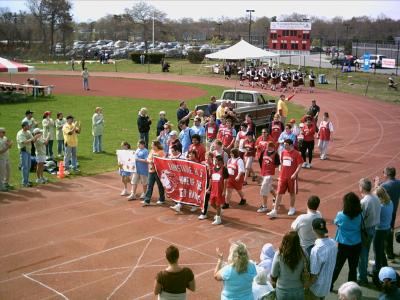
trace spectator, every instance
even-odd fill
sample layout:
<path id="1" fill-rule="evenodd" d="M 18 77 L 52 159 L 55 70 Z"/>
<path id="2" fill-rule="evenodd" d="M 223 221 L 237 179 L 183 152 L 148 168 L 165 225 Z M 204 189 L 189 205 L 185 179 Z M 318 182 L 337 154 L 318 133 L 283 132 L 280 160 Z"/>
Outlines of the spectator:
<path id="1" fill-rule="evenodd" d="M 152 122 L 148 114 L 147 108 L 141 108 L 139 111 L 137 122 L 138 129 L 140 134 L 140 139 L 144 140 L 146 144 L 146 148 L 148 148 L 150 126 Z"/>
<path id="2" fill-rule="evenodd" d="M 157 202 L 158 205 L 161 205 L 165 203 L 165 194 L 164 189 L 155 169 L 153 161 L 153 157 L 164 157 L 165 155 L 161 143 L 158 140 L 152 141 L 152 147 L 147 159 L 149 175 L 148 178 L 148 185 L 147 190 L 145 196 L 143 200 L 143 206 L 149 206 L 150 202 L 153 192 L 154 185 L 156 182 L 158 187 L 159 193 L 159 198 Z"/>
<path id="3" fill-rule="evenodd" d="M 387 238 L 386 243 L 386 247 L 385 251 L 388 259 L 393 259 L 395 258 L 393 250 L 393 242 L 394 228 L 396 219 L 398 204 L 399 206 L 400 194 L 400 180 L 396 178 L 396 169 L 393 167 L 386 167 L 383 172 L 385 180 L 381 185 L 388 193 L 393 204 L 393 211 L 391 221 L 391 231 Z M 379 177 L 375 177 L 375 187 L 379 186 L 380 182 Z"/>
<path id="4" fill-rule="evenodd" d="M 231 245 L 228 258 L 228 264 L 222 267 L 223 261 L 223 253 L 217 248 L 218 261 L 214 273 L 214 278 L 218 281 L 223 281 L 224 285 L 221 294 L 221 300 L 239 299 L 242 300 L 253 300 L 252 285 L 253 279 L 257 274 L 255 265 L 249 259 L 249 253 L 244 243 L 236 242 Z"/>
<path id="5" fill-rule="evenodd" d="M 380 224 L 380 208 L 381 210 L 380 202 L 377 196 L 373 195 L 371 192 L 372 188 L 372 184 L 370 180 L 366 178 L 362 178 L 359 182 L 359 190 L 363 198 L 361 199 L 362 215 L 363 220 L 362 221 L 366 231 L 369 237 L 368 244 L 362 244 L 361 252 L 359 261 L 358 266 L 358 285 L 368 285 L 367 273 L 369 252 L 372 241 L 375 235 L 375 230 L 376 226 Z"/>
<path id="6" fill-rule="evenodd" d="M 206 147 L 208 151 L 210 150 L 211 146 L 215 140 L 217 136 L 218 131 L 218 127 L 215 120 L 215 115 L 211 115 L 208 120 L 209 121 L 205 124 L 206 138 Z"/>
<path id="7" fill-rule="evenodd" d="M 159 114 L 159 119 L 157 124 L 156 133 L 157 138 L 164 129 L 164 125 L 169 122 L 168 121 L 166 118 L 166 112 L 164 111 L 160 111 Z"/>
<path id="8" fill-rule="evenodd" d="M 337 227 L 335 239 L 338 244 L 338 249 L 335 267 L 332 279 L 331 290 L 332 290 L 335 282 L 339 275 L 344 264 L 348 259 L 349 270 L 348 281 L 357 281 L 357 267 L 361 250 L 361 221 L 362 219 L 361 214 L 362 210 L 359 198 L 355 193 L 351 192 L 343 196 L 343 210 L 338 212 L 335 218 L 334 223 Z"/>
<path id="9" fill-rule="evenodd" d="M 191 128 L 193 134 L 196 134 L 200 136 L 202 142 L 203 140 L 204 142 L 206 136 L 205 127 L 201 124 L 201 120 L 200 117 L 196 116 L 194 119 L 194 124 Z"/>
<path id="10" fill-rule="evenodd" d="M 306 259 L 302 250 L 299 237 L 296 231 L 290 231 L 284 235 L 278 252 L 276 252 L 272 263 L 272 268 L 270 277 L 272 285 L 276 288 L 276 300 L 304 300 L 304 285 L 301 278 L 305 265 L 305 261 Z"/>
<path id="11" fill-rule="evenodd" d="M 225 109 L 227 106 L 227 101 L 222 101 L 221 105 L 217 108 L 216 113 L 216 122 L 218 126 L 221 124 L 222 120 L 225 116 Z"/>
<path id="12" fill-rule="evenodd" d="M 32 131 L 31 132 L 39 125 L 37 121 L 33 118 L 33 111 L 27 110 L 25 114 L 25 118 L 20 123 L 27 122 L 29 127 L 28 130 Z"/>
<path id="13" fill-rule="evenodd" d="M 256 266 L 263 268 L 264 272 L 269 276 L 269 275 L 271 272 L 272 264 L 276 251 L 274 247 L 271 243 L 266 243 L 262 248 L 260 255 L 260 261 L 258 265 Z"/>
<path id="14" fill-rule="evenodd" d="M 83 70 L 81 74 L 83 81 L 83 88 L 85 91 L 89 91 L 90 90 L 89 87 L 89 76 L 90 76 L 88 71 L 87 68 L 83 68 Z M 84 62 L 84 60 L 81 61 Z"/>
<path id="15" fill-rule="evenodd" d="M 270 295 L 273 290 L 272 286 L 268 283 L 268 274 L 263 270 L 257 274 L 253 281 L 252 287 L 253 297 L 254 300 L 263 300 L 267 299 L 268 295 Z"/>
<path id="16" fill-rule="evenodd" d="M 287 104 L 288 99 L 286 99 L 286 97 L 283 93 L 281 96 L 280 94 L 280 99 L 278 100 L 277 107 L 277 113 L 278 113 L 280 117 L 280 121 L 284 124 L 285 124 L 288 113 L 288 109 Z"/>
<path id="17" fill-rule="evenodd" d="M 180 153 L 182 152 L 182 145 L 178 137 L 178 135 L 177 131 L 171 131 L 170 134 L 168 141 L 168 157 L 171 156 L 171 148 L 176 145 L 177 146 Z"/>
<path id="18" fill-rule="evenodd" d="M 379 280 L 381 281 L 382 285 L 382 289 L 383 293 L 379 296 L 379 300 L 396 300 L 400 299 L 400 291 L 397 284 L 398 276 L 394 269 L 386 266 L 382 268 L 379 272 Z"/>
<path id="19" fill-rule="evenodd" d="M 168 145 L 168 141 L 170 138 L 172 126 L 173 125 L 168 122 L 163 125 L 163 129 L 159 134 L 157 137 L 157 140 L 162 144 L 164 152 L 166 155 L 167 157 L 169 148 Z"/>
<path id="20" fill-rule="evenodd" d="M 280 154 L 282 153 L 285 147 L 284 148 L 284 144 L 285 140 L 289 139 L 292 140 L 294 146 L 297 142 L 297 138 L 296 136 L 292 131 L 292 125 L 289 123 L 285 125 L 285 131 L 282 132 L 279 137 L 278 140 L 279 145 L 278 152 Z M 303 159 L 304 161 L 304 156 Z"/>
<path id="21" fill-rule="evenodd" d="M 66 122 L 66 120 L 61 112 L 58 112 L 57 114 L 57 118 L 55 121 L 56 134 L 57 144 L 57 150 L 58 156 L 59 158 L 63 156 L 64 152 L 64 139 L 62 129 Z"/>
<path id="22" fill-rule="evenodd" d="M 51 113 L 50 111 L 46 111 L 43 116 L 42 124 L 43 130 L 43 136 L 48 142 L 46 146 L 46 154 L 47 158 L 52 159 L 53 159 L 53 144 L 55 132 L 55 125 L 54 121 L 51 117 Z"/>
<path id="23" fill-rule="evenodd" d="M 350 281 L 351 282 L 346 282 L 341 285 L 338 291 L 338 299 L 341 300 L 361 300 L 362 298 L 362 292 L 360 287 L 356 282 Z"/>
<path id="24" fill-rule="evenodd" d="M 186 124 L 187 127 L 189 124 L 190 113 L 188 107 L 187 109 L 187 105 L 185 101 L 181 101 L 180 104 L 180 105 L 177 111 L 177 118 L 178 124 L 182 119 Z"/>
<path id="25" fill-rule="evenodd" d="M 14 188 L 9 184 L 10 176 L 10 172 L 11 168 L 10 167 L 9 150 L 12 146 L 13 142 L 6 137 L 5 135 L 6 133 L 5 128 L 0 127 L 0 132 L 0 191 L 9 191 L 7 190 Z"/>
<path id="26" fill-rule="evenodd" d="M 216 112 L 218 108 L 218 104 L 216 102 L 216 98 L 215 96 L 211 96 L 210 101 L 210 103 L 207 108 L 208 112 L 208 115 L 215 115 Z"/>
<path id="27" fill-rule="evenodd" d="M 308 198 L 307 205 L 308 209 L 306 214 L 299 215 L 291 225 L 291 229 L 297 231 L 299 235 L 300 239 L 300 243 L 305 253 L 310 256 L 311 251 L 317 238 L 316 233 L 311 229 L 313 229 L 312 225 L 314 220 L 318 218 L 323 218 L 318 210 L 320 200 L 318 196 L 313 195 Z"/>
<path id="28" fill-rule="evenodd" d="M 133 173 L 131 182 L 132 186 L 131 193 L 127 198 L 130 200 L 136 200 L 136 194 L 137 186 L 140 182 L 142 185 L 142 193 L 139 199 L 144 199 L 147 191 L 148 179 L 148 167 L 147 165 L 148 151 L 145 146 L 145 140 L 139 140 L 138 144 L 138 148 L 135 152 L 135 158 L 136 172 Z"/>
<path id="29" fill-rule="evenodd" d="M 163 271 L 161 271 L 157 274 L 155 284 L 154 290 L 154 294 L 158 297 L 159 300 L 169 300 L 171 299 L 182 300 L 186 299 L 186 288 L 194 292 L 196 288 L 195 285 L 195 278 L 193 272 L 190 268 L 184 267 L 179 266 L 178 259 L 179 261 L 179 250 L 176 246 L 172 245 L 165 250 L 166 258 L 168 263 L 168 267 Z"/>
<path id="30" fill-rule="evenodd" d="M 325 220 L 321 218 L 317 218 L 312 221 L 312 228 L 317 237 L 315 244 L 311 251 L 310 260 L 310 272 L 311 276 L 310 283 L 310 287 L 306 292 L 307 296 L 306 299 L 313 300 L 322 299 L 329 294 L 331 285 L 332 277 L 336 261 L 337 249 L 336 242 L 327 236 L 328 231 L 327 229 Z"/>
<path id="31" fill-rule="evenodd" d="M 312 105 L 310 106 L 308 110 L 311 114 L 311 115 L 313 118 L 315 123 L 317 123 L 320 111 L 320 107 L 316 104 L 316 100 L 313 99 L 312 101 Z"/>
<path id="32" fill-rule="evenodd" d="M 36 183 L 44 183 L 48 182 L 47 178 L 43 177 L 44 164 L 46 160 L 46 146 L 48 143 L 48 139 L 47 139 L 43 136 L 43 132 L 44 131 L 39 128 L 35 128 L 33 131 L 34 140 L 36 156 L 36 174 L 37 176 Z"/>
<path id="33" fill-rule="evenodd" d="M 390 233 L 390 227 L 391 219 L 393 211 L 393 204 L 388 194 L 384 188 L 381 186 L 375 190 L 375 195 L 379 198 L 381 207 L 380 214 L 380 223 L 376 227 L 375 236 L 373 242 L 373 246 L 375 257 L 375 262 L 373 276 L 374 281 L 379 287 L 378 277 L 378 273 L 381 268 L 387 266 L 387 261 L 386 256 L 384 251 L 385 247 L 385 241 Z"/>
<path id="34" fill-rule="evenodd" d="M 95 112 L 92 117 L 92 134 L 94 138 L 93 141 L 93 153 L 100 153 L 103 151 L 102 148 L 102 138 L 104 130 L 104 118 L 101 107 L 96 107 Z"/>
<path id="35" fill-rule="evenodd" d="M 181 131 L 179 134 L 179 139 L 182 145 L 182 153 L 184 158 L 186 158 L 187 154 L 187 153 L 192 142 L 192 138 L 191 140 L 193 134 L 192 129 L 188 127 L 186 122 L 182 120 L 179 122 L 179 126 L 181 130 Z"/>
<path id="36" fill-rule="evenodd" d="M 22 179 L 22 185 L 25 187 L 31 187 L 32 185 L 29 179 L 29 174 L 31 166 L 31 153 L 32 143 L 35 141 L 29 129 L 29 123 L 25 121 L 21 125 L 22 129 L 18 132 L 16 137 L 18 148 L 20 152 L 20 164 Z"/>
<path id="37" fill-rule="evenodd" d="M 127 196 L 128 194 L 128 183 L 130 182 L 131 178 L 133 172 L 123 170 L 122 165 L 120 165 L 119 168 L 119 173 L 121 177 L 121 181 L 123 184 L 123 189 L 120 194 L 122 196 Z M 121 150 L 130 150 L 131 148 L 130 144 L 128 142 L 124 141 L 121 144 Z"/>
<path id="38" fill-rule="evenodd" d="M 79 172 L 77 164 L 77 148 L 78 140 L 77 136 L 80 132 L 80 127 L 79 122 L 74 122 L 74 118 L 70 115 L 71 116 L 67 116 L 66 121 L 67 121 L 62 130 L 63 132 L 65 146 L 64 167 L 65 165 L 66 174 L 68 175 L 70 171 L 70 166 L 72 163 L 72 168 L 75 172 Z"/>

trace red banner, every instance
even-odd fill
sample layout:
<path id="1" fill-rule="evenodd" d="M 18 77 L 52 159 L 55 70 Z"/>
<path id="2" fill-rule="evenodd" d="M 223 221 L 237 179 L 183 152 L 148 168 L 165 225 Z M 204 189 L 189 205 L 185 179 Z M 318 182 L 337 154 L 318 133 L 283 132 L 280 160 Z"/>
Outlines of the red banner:
<path id="1" fill-rule="evenodd" d="M 183 203 L 202 207 L 206 192 L 206 179 L 207 174 L 206 170 L 206 166 L 195 162 L 185 160 L 154 157 L 154 165 L 161 182 L 165 190 L 166 195 L 171 199 Z"/>

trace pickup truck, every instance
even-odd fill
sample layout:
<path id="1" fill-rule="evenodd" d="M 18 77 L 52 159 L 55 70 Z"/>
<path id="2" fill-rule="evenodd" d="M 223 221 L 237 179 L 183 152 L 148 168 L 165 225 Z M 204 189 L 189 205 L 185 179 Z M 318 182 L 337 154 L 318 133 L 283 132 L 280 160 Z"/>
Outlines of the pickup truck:
<path id="1" fill-rule="evenodd" d="M 369 63 L 371 68 L 373 69 L 382 67 L 382 59 L 387 57 L 383 55 L 379 55 L 379 54 L 377 55 L 370 55 L 370 61 Z M 356 60 L 355 61 L 354 63 L 357 68 L 362 68 L 364 65 L 364 57 L 362 56 Z"/>
<path id="2" fill-rule="evenodd" d="M 240 126 L 240 123 L 244 121 L 246 114 L 250 114 L 254 123 L 256 127 L 268 127 L 273 119 L 273 117 L 276 112 L 276 106 L 275 99 L 268 99 L 262 94 L 258 92 L 250 90 L 224 90 L 219 100 L 217 100 L 217 104 L 220 104 L 224 101 L 231 101 L 234 106 L 234 111 L 239 121 L 235 126 Z M 202 109 L 207 117 L 210 114 L 208 110 L 208 104 L 196 106 L 196 110 Z"/>

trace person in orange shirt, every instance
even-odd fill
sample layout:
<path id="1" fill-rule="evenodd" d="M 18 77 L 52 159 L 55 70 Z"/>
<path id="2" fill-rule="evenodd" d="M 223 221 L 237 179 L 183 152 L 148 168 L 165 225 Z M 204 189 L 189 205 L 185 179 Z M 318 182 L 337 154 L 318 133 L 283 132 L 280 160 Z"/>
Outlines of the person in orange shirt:
<path id="1" fill-rule="evenodd" d="M 154 139 L 151 144 L 151 150 L 148 156 L 147 161 L 149 167 L 148 188 L 143 201 L 143 206 L 149 206 L 150 202 L 153 192 L 154 185 L 156 182 L 158 187 L 159 193 L 159 198 L 157 202 L 158 205 L 163 205 L 165 202 L 165 194 L 164 189 L 155 169 L 153 162 L 153 157 L 165 157 L 165 152 L 164 154 L 163 148 L 160 142 Z"/>

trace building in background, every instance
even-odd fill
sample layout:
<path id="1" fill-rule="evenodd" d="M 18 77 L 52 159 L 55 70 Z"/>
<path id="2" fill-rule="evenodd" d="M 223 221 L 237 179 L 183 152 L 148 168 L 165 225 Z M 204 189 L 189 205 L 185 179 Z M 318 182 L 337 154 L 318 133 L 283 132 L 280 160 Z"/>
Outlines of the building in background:
<path id="1" fill-rule="evenodd" d="M 310 41 L 311 27 L 311 22 L 271 22 L 270 29 L 269 40 L 268 47 L 269 45 L 269 50 L 278 53 L 282 55 L 307 55 L 310 53 L 311 39 Z"/>

